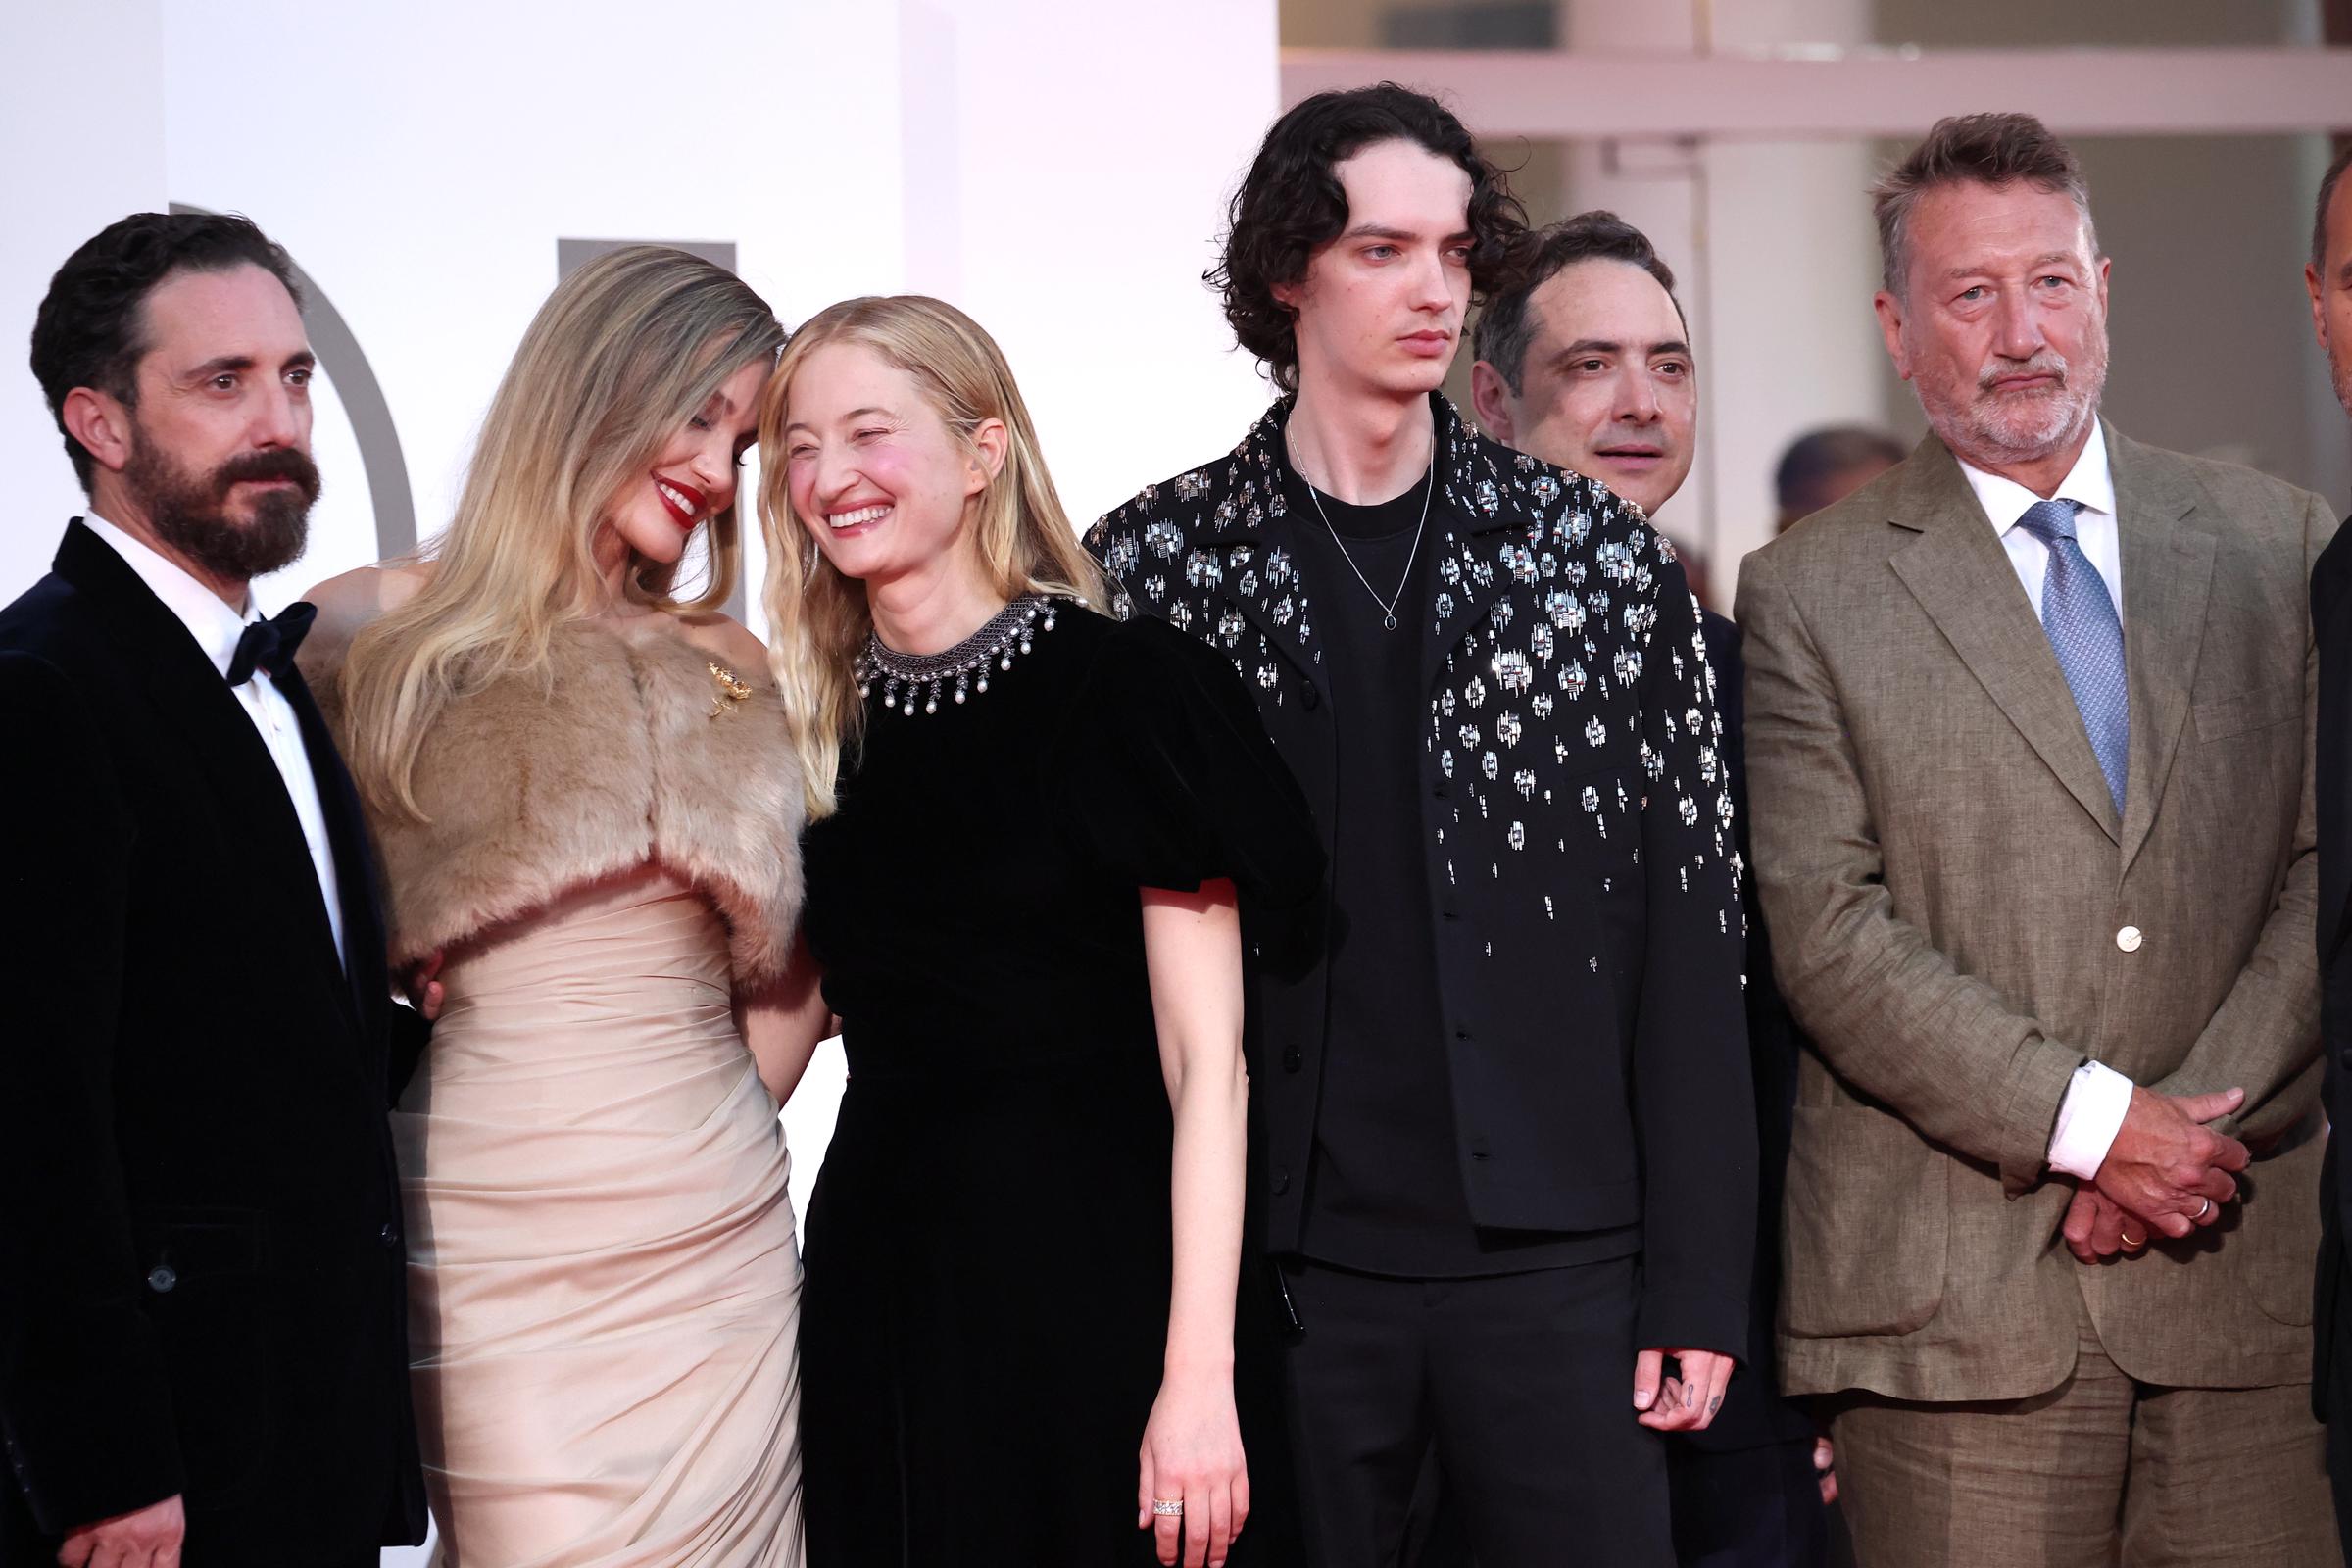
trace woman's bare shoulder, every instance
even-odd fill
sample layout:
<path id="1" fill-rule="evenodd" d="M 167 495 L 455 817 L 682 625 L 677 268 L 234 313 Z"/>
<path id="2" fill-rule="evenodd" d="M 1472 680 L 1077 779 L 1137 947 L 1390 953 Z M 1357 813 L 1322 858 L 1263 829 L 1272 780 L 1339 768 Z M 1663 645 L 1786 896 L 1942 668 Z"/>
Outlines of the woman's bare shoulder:
<path id="1" fill-rule="evenodd" d="M 301 596 L 316 608 L 317 615 L 309 640 L 305 643 L 306 666 L 321 657 L 338 661 L 360 631 L 379 615 L 407 602 L 431 579 L 433 564 L 395 562 L 346 571 L 318 583 Z"/>
<path id="2" fill-rule="evenodd" d="M 319 624 L 354 632 L 373 618 L 405 603 L 431 580 L 433 565 L 428 562 L 394 562 L 351 569 L 314 585 L 302 597 L 318 608 Z"/>

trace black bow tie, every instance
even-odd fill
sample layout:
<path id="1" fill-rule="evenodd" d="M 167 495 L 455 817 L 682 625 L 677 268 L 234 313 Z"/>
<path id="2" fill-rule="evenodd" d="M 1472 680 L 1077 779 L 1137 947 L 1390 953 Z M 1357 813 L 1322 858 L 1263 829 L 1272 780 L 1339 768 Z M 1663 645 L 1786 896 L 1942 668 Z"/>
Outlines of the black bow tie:
<path id="1" fill-rule="evenodd" d="M 226 674 L 227 683 L 233 687 L 247 682 L 258 668 L 274 676 L 289 668 L 299 647 L 310 630 L 316 614 L 316 607 L 305 601 L 289 605 L 279 615 L 258 620 L 245 625 Z"/>

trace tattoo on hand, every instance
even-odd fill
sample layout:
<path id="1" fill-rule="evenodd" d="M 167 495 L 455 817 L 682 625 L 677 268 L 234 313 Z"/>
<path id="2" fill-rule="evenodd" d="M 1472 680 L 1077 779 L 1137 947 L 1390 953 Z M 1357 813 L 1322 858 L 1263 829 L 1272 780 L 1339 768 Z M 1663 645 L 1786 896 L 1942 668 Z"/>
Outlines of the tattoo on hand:
<path id="1" fill-rule="evenodd" d="M 1710 1416 L 1718 1412 L 1722 1401 L 1722 1395 L 1716 1395 L 1710 1398 L 1708 1409 Z"/>

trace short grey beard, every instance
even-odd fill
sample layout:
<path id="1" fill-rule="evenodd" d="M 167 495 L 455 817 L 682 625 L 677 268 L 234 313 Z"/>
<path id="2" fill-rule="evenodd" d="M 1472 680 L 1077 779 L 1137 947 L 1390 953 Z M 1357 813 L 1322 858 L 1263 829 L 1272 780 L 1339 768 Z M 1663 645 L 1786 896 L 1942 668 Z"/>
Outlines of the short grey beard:
<path id="1" fill-rule="evenodd" d="M 1995 420 L 1980 396 L 1957 404 L 1929 396 L 1923 383 L 1920 402 L 1932 427 L 1956 454 L 1983 467 L 1992 463 L 2028 463 L 2049 456 L 2080 438 L 2095 418 L 2109 365 L 2104 337 L 2080 365 L 2067 365 L 2059 392 L 2048 396 L 2050 418 L 2022 438 Z"/>

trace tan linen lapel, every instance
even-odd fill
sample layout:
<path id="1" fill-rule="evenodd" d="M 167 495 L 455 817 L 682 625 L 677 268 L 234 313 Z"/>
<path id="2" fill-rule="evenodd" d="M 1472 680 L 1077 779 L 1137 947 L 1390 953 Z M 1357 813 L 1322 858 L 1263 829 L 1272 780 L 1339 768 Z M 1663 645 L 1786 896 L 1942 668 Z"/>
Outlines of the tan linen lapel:
<path id="1" fill-rule="evenodd" d="M 1982 686 L 2056 776 L 2110 838 L 2120 841 L 2121 822 L 2071 691 L 2004 548 L 1949 451 L 1932 434 L 1914 452 L 1888 522 L 1920 536 L 1894 553 L 1889 564 Z M 2137 613 L 2132 591 L 2127 591 L 2127 615 Z"/>
<path id="2" fill-rule="evenodd" d="M 2131 730 L 2121 870 L 2127 872 L 2150 834 L 2183 729 L 2204 636 L 2217 539 L 2194 525 L 2197 492 L 2168 455 L 2125 438 L 2106 426 L 2117 498 Z"/>

